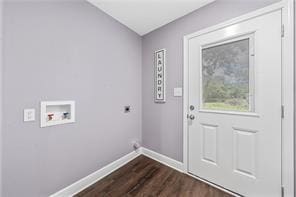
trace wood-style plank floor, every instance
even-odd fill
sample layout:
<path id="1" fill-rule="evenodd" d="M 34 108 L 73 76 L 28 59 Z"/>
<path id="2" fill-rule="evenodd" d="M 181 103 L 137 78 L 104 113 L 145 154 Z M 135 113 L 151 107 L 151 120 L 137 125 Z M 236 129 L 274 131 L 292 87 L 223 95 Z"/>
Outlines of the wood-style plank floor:
<path id="1" fill-rule="evenodd" d="M 75 197 L 229 197 L 232 196 L 211 186 L 166 166 L 158 162 L 144 156 L 140 156 L 135 159 L 111 174 L 77 194 Z"/>

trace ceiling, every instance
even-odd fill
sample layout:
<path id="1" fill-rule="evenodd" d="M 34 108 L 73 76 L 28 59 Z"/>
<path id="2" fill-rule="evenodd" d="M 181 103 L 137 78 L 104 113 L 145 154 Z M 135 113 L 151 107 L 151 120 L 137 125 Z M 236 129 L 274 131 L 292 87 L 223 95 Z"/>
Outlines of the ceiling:
<path id="1" fill-rule="evenodd" d="M 210 3 L 216 0 L 86 0 L 89 2 L 131 29 L 140 35 L 144 35 L 185 15 Z"/>

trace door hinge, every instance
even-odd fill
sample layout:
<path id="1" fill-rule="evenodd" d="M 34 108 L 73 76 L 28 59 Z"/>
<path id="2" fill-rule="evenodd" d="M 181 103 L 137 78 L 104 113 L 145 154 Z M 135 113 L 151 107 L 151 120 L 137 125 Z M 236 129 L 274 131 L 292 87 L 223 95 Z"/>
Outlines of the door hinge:
<path id="1" fill-rule="evenodd" d="M 281 197 L 284 197 L 285 193 L 284 192 L 284 187 L 282 185 L 281 190 Z"/>
<path id="2" fill-rule="evenodd" d="M 281 30 L 281 37 L 284 37 L 285 35 L 285 29 L 284 25 L 282 25 Z"/>
<path id="3" fill-rule="evenodd" d="M 284 118 L 285 114 L 285 109 L 283 105 L 281 107 L 281 118 Z"/>

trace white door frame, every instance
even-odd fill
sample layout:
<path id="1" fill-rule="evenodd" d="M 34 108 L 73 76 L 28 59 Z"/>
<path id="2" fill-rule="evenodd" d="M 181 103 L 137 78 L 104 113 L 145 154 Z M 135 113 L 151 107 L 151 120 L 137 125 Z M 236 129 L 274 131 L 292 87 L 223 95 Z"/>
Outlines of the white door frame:
<path id="1" fill-rule="evenodd" d="M 282 10 L 282 23 L 284 27 L 283 30 L 284 36 L 282 42 L 282 104 L 284 107 L 284 117 L 282 120 L 282 185 L 284 189 L 285 196 L 292 197 L 294 196 L 294 92 L 295 94 L 294 87 L 294 5 L 293 0 L 282 0 L 282 1 L 252 12 L 230 20 L 185 36 L 184 37 L 184 53 L 183 76 L 183 86 L 184 90 L 183 105 L 183 156 L 184 172 L 188 174 L 188 122 L 187 118 L 189 106 L 188 99 L 189 87 L 188 74 L 189 70 L 188 55 L 188 44 L 190 39 L 225 27 L 269 13 L 278 10 Z"/>

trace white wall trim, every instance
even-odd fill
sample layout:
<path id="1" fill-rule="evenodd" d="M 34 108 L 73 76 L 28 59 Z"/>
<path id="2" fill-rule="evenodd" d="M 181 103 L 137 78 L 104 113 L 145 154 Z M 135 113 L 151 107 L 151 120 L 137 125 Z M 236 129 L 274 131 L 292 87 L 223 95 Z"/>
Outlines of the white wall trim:
<path id="1" fill-rule="evenodd" d="M 285 116 L 282 122 L 282 183 L 285 190 L 285 196 L 294 196 L 294 173 L 295 175 L 294 166 L 294 95 L 295 97 L 294 82 L 295 75 L 294 72 L 294 5 L 293 0 L 282 0 L 282 1 L 252 12 L 219 24 L 185 36 L 183 46 L 184 46 L 183 79 L 183 89 L 184 93 L 183 100 L 183 159 L 185 172 L 188 172 L 188 125 L 187 121 L 189 92 L 188 89 L 188 43 L 191 38 L 205 34 L 234 24 L 278 10 L 282 10 L 282 22 L 285 27 L 285 36 L 282 43 L 283 52 L 282 57 L 283 61 L 282 66 L 283 79 L 282 80 L 282 103 L 285 107 Z"/>
<path id="2" fill-rule="evenodd" d="M 109 164 L 95 172 L 81 179 L 61 190 L 49 196 L 52 197 L 70 197 L 78 193 L 84 189 L 90 186 L 113 172 L 123 166 L 137 157 L 141 155 L 143 155 L 161 163 L 178 171 L 182 173 L 184 173 L 183 163 L 153 151 L 142 147 L 135 151 L 134 151 L 128 154 Z"/>
<path id="3" fill-rule="evenodd" d="M 191 174 L 184 171 L 183 163 L 161 154 L 143 147 L 142 147 L 135 151 L 134 151 L 113 162 L 109 164 L 97 171 L 79 180 L 67 187 L 49 196 L 52 197 L 70 197 L 74 195 L 110 174 L 119 168 L 123 166 L 137 157 L 143 155 L 161 163 L 182 173 L 184 173 L 209 185 L 234 196 L 240 196 L 224 188 L 207 181 Z"/>
<path id="4" fill-rule="evenodd" d="M 253 18 L 281 9 L 287 5 L 286 1 L 294 1 L 292 0 L 283 0 L 279 2 L 278 2 L 257 10 L 251 12 L 234 18 L 218 24 L 213 26 L 208 27 L 198 31 L 184 36 L 184 39 L 188 40 L 188 39 L 192 38 L 205 34 L 210 33 L 210 32 L 225 28 L 225 27 L 230 26 L 237 23 L 252 19 Z"/>
<path id="5" fill-rule="evenodd" d="M 175 160 L 166 156 L 153 151 L 143 147 L 141 147 L 141 152 L 143 155 L 148 157 L 159 162 L 176 170 L 182 173 L 184 173 L 184 168 L 183 163 Z"/>
<path id="6" fill-rule="evenodd" d="M 52 197 L 69 197 L 74 195 L 93 184 L 103 178 L 110 174 L 134 159 L 140 155 L 141 155 L 141 151 L 134 151 L 130 153 L 111 163 L 102 168 L 95 172 L 79 180 L 67 187 L 49 196 Z"/>
<path id="7" fill-rule="evenodd" d="M 294 57 L 294 5 L 293 0 L 285 0 L 284 5 L 282 9 L 282 23 L 285 28 L 285 34 L 282 41 L 282 104 L 285 108 L 284 117 L 282 120 L 282 185 L 284 189 L 285 196 L 295 196 L 295 168 L 294 163 L 295 159 L 294 148 L 295 139 L 294 132 L 295 124 L 294 126 L 295 108 L 295 88 L 294 90 L 295 82 Z"/>

